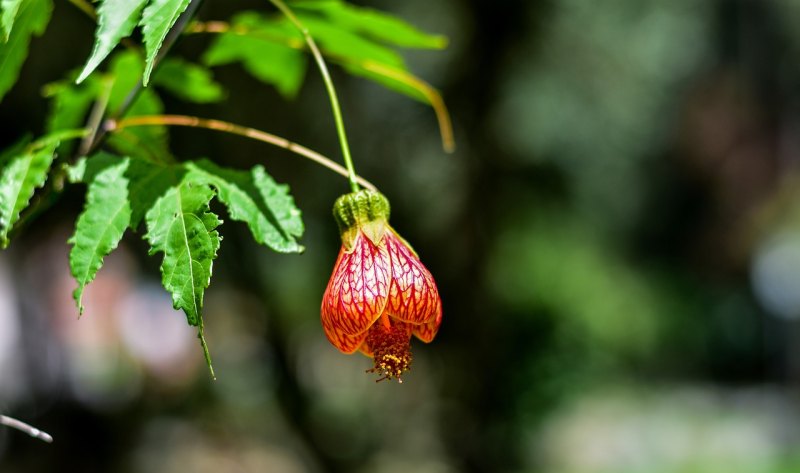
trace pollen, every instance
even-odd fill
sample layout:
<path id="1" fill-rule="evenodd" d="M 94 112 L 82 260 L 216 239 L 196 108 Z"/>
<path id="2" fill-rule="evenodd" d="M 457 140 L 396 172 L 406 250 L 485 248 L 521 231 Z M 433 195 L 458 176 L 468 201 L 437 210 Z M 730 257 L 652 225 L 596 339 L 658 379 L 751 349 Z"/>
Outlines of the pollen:
<path id="1" fill-rule="evenodd" d="M 410 369 L 413 357 L 410 351 L 410 336 L 407 331 L 397 327 L 376 323 L 371 327 L 367 336 L 366 343 L 372 351 L 374 359 L 374 367 L 366 372 L 375 373 L 381 376 L 376 382 L 395 379 L 402 383 L 401 375 Z"/>

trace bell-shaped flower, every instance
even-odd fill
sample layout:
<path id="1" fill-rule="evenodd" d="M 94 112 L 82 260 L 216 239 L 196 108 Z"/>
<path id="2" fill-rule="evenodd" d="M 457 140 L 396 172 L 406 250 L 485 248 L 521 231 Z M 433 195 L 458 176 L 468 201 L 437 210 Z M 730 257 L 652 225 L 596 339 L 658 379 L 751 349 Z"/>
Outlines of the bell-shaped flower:
<path id="1" fill-rule="evenodd" d="M 341 232 L 342 246 L 322 300 L 321 319 L 326 336 L 334 346 L 344 353 L 360 352 L 374 358 L 374 368 L 369 370 L 382 376 L 379 380 L 396 378 L 402 383 L 401 376 L 411 365 L 410 339 L 412 335 L 425 342 L 433 341 L 443 318 L 441 300 L 434 279 L 410 246 L 388 223 L 390 209 L 388 201 L 382 194 L 368 190 L 342 195 L 334 204 L 334 214 Z"/>

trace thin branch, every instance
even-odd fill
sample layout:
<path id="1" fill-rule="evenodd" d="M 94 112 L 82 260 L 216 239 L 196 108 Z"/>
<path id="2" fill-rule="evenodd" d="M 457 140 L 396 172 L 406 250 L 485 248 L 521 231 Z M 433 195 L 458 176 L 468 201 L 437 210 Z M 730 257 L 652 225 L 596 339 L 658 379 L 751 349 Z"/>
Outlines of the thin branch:
<path id="1" fill-rule="evenodd" d="M 109 102 L 113 86 L 113 81 L 105 77 L 102 84 L 102 90 L 99 97 L 95 102 L 88 118 L 87 125 L 89 133 L 82 141 L 79 147 L 79 156 L 83 156 L 87 155 L 94 145 L 96 137 L 98 133 Z"/>
<path id="2" fill-rule="evenodd" d="M 228 122 L 212 119 L 205 119 L 191 116 L 177 115 L 146 115 L 107 121 L 105 128 L 112 132 L 135 126 L 179 126 L 210 129 L 246 137 L 282 148 L 311 160 L 345 177 L 349 177 L 347 169 L 321 154 L 284 138 L 256 129 L 242 126 Z M 377 188 L 373 184 L 360 176 L 356 176 L 356 181 L 363 186 L 376 192 Z"/>
<path id="3" fill-rule="evenodd" d="M 44 441 L 48 443 L 52 443 L 53 439 L 51 435 L 17 419 L 2 415 L 0 415 L 0 425 L 2 425 L 19 430 L 33 437 Z"/>

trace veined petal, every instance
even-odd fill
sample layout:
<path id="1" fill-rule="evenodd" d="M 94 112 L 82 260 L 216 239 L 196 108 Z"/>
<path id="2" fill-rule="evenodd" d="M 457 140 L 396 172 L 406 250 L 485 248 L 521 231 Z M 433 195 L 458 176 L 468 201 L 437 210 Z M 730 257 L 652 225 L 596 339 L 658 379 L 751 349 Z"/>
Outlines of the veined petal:
<path id="1" fill-rule="evenodd" d="M 441 303 L 439 293 L 432 275 L 402 239 L 390 228 L 385 234 L 384 240 L 391 262 L 391 284 L 389 288 L 389 299 L 387 305 L 387 311 L 395 317 L 399 319 L 415 325 L 425 324 L 435 321 L 437 314 L 441 317 Z"/>
<path id="2" fill-rule="evenodd" d="M 321 317 L 327 333 L 329 327 L 336 332 L 351 335 L 363 334 L 378 318 L 386 306 L 391 272 L 389 256 L 385 245 L 375 245 L 361 233 L 355 239 L 351 252 L 342 247 L 324 295 L 321 310 Z"/>
<path id="3" fill-rule="evenodd" d="M 442 319 L 442 310 L 441 301 L 439 301 L 437 313 L 434 319 L 430 322 L 418 325 L 413 325 L 412 332 L 417 338 L 426 343 L 430 343 L 435 337 L 438 332 Z"/>
<path id="4" fill-rule="evenodd" d="M 340 330 L 336 326 L 328 324 L 325 318 L 322 318 L 322 323 L 325 334 L 328 339 L 337 349 L 346 354 L 350 354 L 361 348 L 365 346 L 364 340 L 366 339 L 368 330 L 356 335 L 347 334 Z"/>

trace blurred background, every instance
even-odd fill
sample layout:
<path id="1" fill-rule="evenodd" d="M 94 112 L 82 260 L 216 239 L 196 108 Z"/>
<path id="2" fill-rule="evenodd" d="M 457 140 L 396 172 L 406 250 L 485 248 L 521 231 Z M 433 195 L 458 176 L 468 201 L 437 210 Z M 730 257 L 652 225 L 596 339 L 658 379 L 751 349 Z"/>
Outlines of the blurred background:
<path id="1" fill-rule="evenodd" d="M 85 190 L 76 185 L 0 257 L 0 412 L 32 423 L 56 437 L 50 445 L 0 427 L 0 472 L 353 472 L 732 473 L 800 471 L 800 33 L 800 0 L 425 1 L 356 1 L 395 13 L 424 30 L 448 35 L 451 45 L 443 52 L 407 52 L 410 68 L 442 90 L 453 116 L 458 149 L 451 156 L 443 153 L 431 109 L 366 81 L 334 71 L 358 169 L 392 200 L 394 227 L 413 244 L 437 280 L 444 301 L 444 323 L 434 344 L 414 343 L 415 363 L 403 384 L 374 382 L 367 357 L 340 355 L 325 339 L 319 321 L 319 304 L 340 244 L 330 205 L 347 188 L 345 179 L 278 149 L 205 130 L 171 129 L 172 148 L 180 158 L 207 157 L 243 169 L 262 162 L 276 179 L 290 184 L 307 226 L 304 255 L 278 255 L 255 245 L 243 225 L 228 221 L 220 228 L 225 238 L 206 299 L 205 327 L 219 380 L 210 381 L 195 334 L 159 285 L 158 258 L 148 257 L 140 234 L 129 234 L 86 291 L 86 313 L 78 320 L 67 263 L 67 241 Z M 167 111 L 227 120 L 275 133 L 334 157 L 340 156 L 322 82 L 312 73 L 295 101 L 288 102 L 234 65 L 214 69 L 229 95 L 221 105 L 198 106 L 167 99 Z M 0 107 L 3 148 L 28 131 L 41 132 L 47 107 L 41 88 L 84 62 L 92 45 L 93 24 L 66 1 L 58 1 L 46 35 L 34 41 L 20 81 Z M 265 7 L 265 1 L 207 1 L 198 15 L 207 20 L 227 19 L 234 10 Z M 176 53 L 196 59 L 209 41 L 191 37 L 178 45 Z"/>

